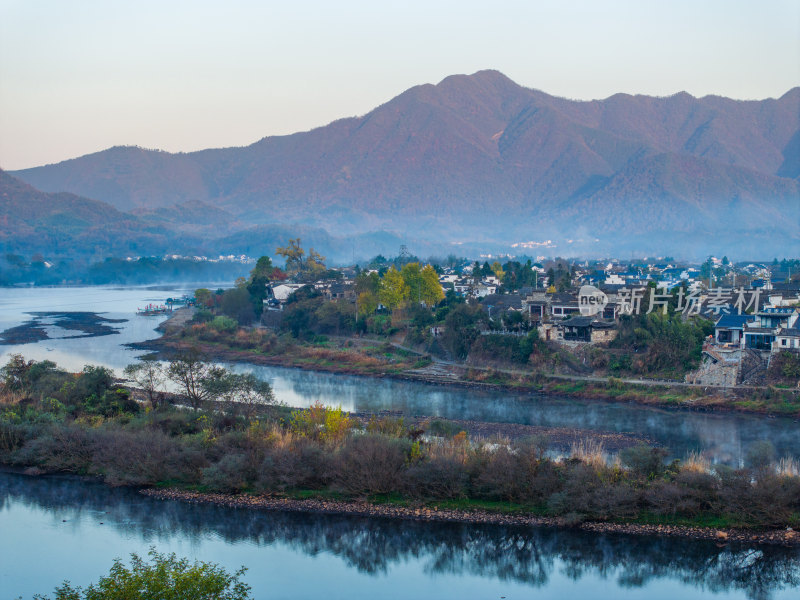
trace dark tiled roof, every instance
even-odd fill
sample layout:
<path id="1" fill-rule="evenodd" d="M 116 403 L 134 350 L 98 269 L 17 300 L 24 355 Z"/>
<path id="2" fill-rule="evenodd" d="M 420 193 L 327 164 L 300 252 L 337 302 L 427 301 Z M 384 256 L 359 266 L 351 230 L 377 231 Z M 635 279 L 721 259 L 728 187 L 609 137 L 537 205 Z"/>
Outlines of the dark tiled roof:
<path id="1" fill-rule="evenodd" d="M 523 300 L 522 296 L 515 294 L 490 294 L 481 299 L 481 303 L 485 306 L 492 306 L 498 309 L 506 309 L 508 308 L 521 309 Z"/>
<path id="2" fill-rule="evenodd" d="M 737 329 L 741 329 L 744 327 L 744 323 L 755 320 L 755 316 L 751 315 L 725 314 L 720 317 L 715 326 L 717 328 Z"/>
<path id="3" fill-rule="evenodd" d="M 558 293 L 554 293 L 551 298 L 551 304 L 556 305 L 577 305 L 578 301 L 576 296 L 566 292 L 560 292 Z"/>
<path id="4" fill-rule="evenodd" d="M 576 316 L 558 323 L 560 326 L 569 327 L 589 327 L 601 329 L 604 328 L 610 328 L 616 325 L 612 322 L 601 321 L 592 316 Z"/>
<path id="5" fill-rule="evenodd" d="M 786 291 L 795 292 L 800 291 L 800 282 L 772 282 L 772 291 Z"/>

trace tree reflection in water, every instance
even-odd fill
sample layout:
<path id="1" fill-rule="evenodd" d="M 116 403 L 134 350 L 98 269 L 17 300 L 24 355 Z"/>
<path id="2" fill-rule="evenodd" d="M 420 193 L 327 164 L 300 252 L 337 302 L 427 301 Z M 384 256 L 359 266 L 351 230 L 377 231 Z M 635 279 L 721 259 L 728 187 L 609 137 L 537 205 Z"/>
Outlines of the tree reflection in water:
<path id="1" fill-rule="evenodd" d="M 286 513 L 194 505 L 150 499 L 128 489 L 115 489 L 69 477 L 34 478 L 0 472 L 0 511 L 12 503 L 59 512 L 59 516 L 75 522 L 83 515 L 103 512 L 105 524 L 153 543 L 180 537 L 194 542 L 212 534 L 229 542 L 247 542 L 257 545 L 283 544 L 308 555 L 332 553 L 363 574 L 380 574 L 408 559 L 419 559 L 428 573 L 472 574 L 524 583 L 533 587 L 545 587 L 553 573 L 559 572 L 576 581 L 589 574 L 614 581 L 621 587 L 637 588 L 657 579 L 677 580 L 712 592 L 744 591 L 752 599 L 768 598 L 776 591 L 800 586 L 800 550 L 775 547 L 719 546 L 712 542 L 652 537 L 586 533 L 572 530 L 431 523 L 323 515 Z"/>

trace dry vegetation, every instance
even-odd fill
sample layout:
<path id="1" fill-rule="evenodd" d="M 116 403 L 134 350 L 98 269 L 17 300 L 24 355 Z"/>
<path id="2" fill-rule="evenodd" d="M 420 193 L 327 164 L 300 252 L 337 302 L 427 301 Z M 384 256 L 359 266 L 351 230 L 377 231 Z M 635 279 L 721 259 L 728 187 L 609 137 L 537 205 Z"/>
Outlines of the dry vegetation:
<path id="1" fill-rule="evenodd" d="M 665 449 L 640 446 L 625 449 L 610 457 L 601 446 L 589 442 L 577 443 L 567 457 L 554 458 L 545 439 L 470 438 L 467 433 L 433 425 L 436 421 L 409 427 L 399 417 L 383 416 L 360 422 L 339 410 L 317 406 L 292 412 L 269 405 L 245 416 L 233 403 L 208 402 L 196 411 L 160 403 L 156 409 L 125 401 L 126 396 L 100 370 L 88 368 L 78 375 L 62 372 L 50 363 L 23 363 L 12 373 L 6 366 L 0 412 L 0 462 L 43 472 L 65 472 L 99 476 L 109 483 L 142 486 L 174 485 L 205 491 L 316 495 L 326 497 L 386 499 L 406 503 L 449 502 L 464 508 L 489 503 L 497 509 L 563 517 L 568 520 L 653 521 L 714 525 L 784 527 L 800 523 L 800 477 L 796 460 L 787 456 L 778 462 L 768 442 L 750 448 L 744 469 L 709 464 L 701 455 L 690 455 L 684 461 L 665 462 Z"/>

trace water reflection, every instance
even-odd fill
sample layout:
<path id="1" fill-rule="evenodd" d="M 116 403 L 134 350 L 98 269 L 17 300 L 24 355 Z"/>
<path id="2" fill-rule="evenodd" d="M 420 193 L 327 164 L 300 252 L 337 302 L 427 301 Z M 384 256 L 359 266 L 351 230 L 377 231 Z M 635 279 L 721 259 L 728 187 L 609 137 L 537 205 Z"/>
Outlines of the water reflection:
<path id="1" fill-rule="evenodd" d="M 548 427 L 562 427 L 631 433 L 648 438 L 670 449 L 673 457 L 682 457 L 690 451 L 703 451 L 711 460 L 735 465 L 740 463 L 748 445 L 755 441 L 771 440 L 780 455 L 800 456 L 800 439 L 797 420 L 729 414 L 710 414 L 681 411 L 671 411 L 617 403 L 569 400 L 548 396 L 445 387 L 411 382 L 363 378 L 274 367 L 236 365 L 237 370 L 250 370 L 271 383 L 279 400 L 290 406 L 308 406 L 317 401 L 355 411 L 397 410 L 408 414 L 527 424 Z M 17 326 L 30 319 L 29 312 L 49 312 L 94 311 L 106 318 L 126 320 L 114 325 L 119 334 L 77 340 L 67 335 L 34 343 L 0 346 L 0 364 L 5 364 L 10 354 L 21 353 L 29 359 L 54 361 L 64 368 L 77 371 L 87 364 L 106 366 L 121 374 L 122 369 L 143 353 L 124 345 L 157 337 L 156 327 L 163 318 L 136 317 L 136 308 L 151 302 L 162 303 L 167 296 L 179 296 L 200 284 L 153 287 L 81 287 L 4 289 L 0 297 L 0 331 Z"/>
<path id="2" fill-rule="evenodd" d="M 760 599 L 800 586 L 800 550 L 786 548 L 734 546 L 718 547 L 715 543 L 662 538 L 590 534 L 578 531 L 534 528 L 425 523 L 317 515 L 306 515 L 187 505 L 175 502 L 151 500 L 126 489 L 114 489 L 69 478 L 30 478 L 13 474 L 0 474 L 0 514 L 19 504 L 33 510 L 42 510 L 73 523 L 76 547 L 87 540 L 80 540 L 82 518 L 100 515 L 104 522 L 124 537 L 136 536 L 151 544 L 180 538 L 196 543 L 213 535 L 231 545 L 246 542 L 256 548 L 279 544 L 308 557 L 332 553 L 352 569 L 372 579 L 410 562 L 420 565 L 420 578 L 446 574 L 496 579 L 535 588 L 548 588 L 555 578 L 565 577 L 574 582 L 606 580 L 602 590 L 590 587 L 582 591 L 586 598 L 608 597 L 612 586 L 618 589 L 666 586 L 668 582 L 679 582 L 696 590 L 720 594 L 744 592 L 749 598 Z M 362 597 L 353 589 L 352 598 Z M 320 593 L 324 593 L 324 582 L 320 582 Z"/>
<path id="3" fill-rule="evenodd" d="M 383 410 L 398 410 L 408 415 L 422 415 L 495 422 L 509 422 L 548 427 L 562 427 L 630 433 L 645 437 L 668 448 L 674 457 L 680 458 L 693 451 L 702 451 L 713 461 L 739 465 L 747 446 L 755 441 L 771 440 L 780 455 L 800 456 L 800 439 L 797 421 L 789 418 L 770 419 L 753 415 L 708 413 L 660 409 L 629 404 L 567 399 L 539 394 L 517 394 L 508 392 L 449 387 L 412 382 L 357 377 L 277 367 L 246 365 L 231 365 L 235 370 L 252 372 L 272 385 L 278 399 L 291 406 L 308 406 L 318 401 L 331 406 L 341 405 L 345 410 L 371 412 Z"/>

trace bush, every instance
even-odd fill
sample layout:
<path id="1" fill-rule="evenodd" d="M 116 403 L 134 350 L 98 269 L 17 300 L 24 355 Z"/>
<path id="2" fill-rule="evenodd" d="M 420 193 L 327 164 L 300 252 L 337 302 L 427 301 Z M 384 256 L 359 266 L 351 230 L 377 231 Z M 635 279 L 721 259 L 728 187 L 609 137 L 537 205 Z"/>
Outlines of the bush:
<path id="1" fill-rule="evenodd" d="M 409 468 L 406 472 L 404 489 L 407 494 L 417 498 L 446 499 L 460 498 L 466 495 L 466 486 L 468 479 L 466 471 L 461 463 L 452 458 L 444 457 L 420 461 Z"/>
<path id="2" fill-rule="evenodd" d="M 129 431 L 114 427 L 97 430 L 94 435 L 91 464 L 91 471 L 104 477 L 107 482 L 113 485 L 152 485 L 165 482 L 195 483 L 199 480 L 201 468 L 208 463 L 198 448 L 180 439 L 171 438 L 159 431 Z"/>
<path id="3" fill-rule="evenodd" d="M 204 469 L 202 473 L 201 483 L 214 491 L 230 493 L 233 492 L 238 492 L 248 487 L 248 481 L 252 481 L 252 474 L 249 473 L 247 457 L 242 454 L 231 454 L 222 457 L 218 462 Z"/>
<path id="4" fill-rule="evenodd" d="M 207 308 L 199 308 L 195 313 L 192 319 L 193 322 L 198 323 L 206 323 L 212 321 L 214 318 L 213 312 Z"/>
<path id="5" fill-rule="evenodd" d="M 215 331 L 223 333 L 230 333 L 234 331 L 238 328 L 238 322 L 234 319 L 227 316 L 216 316 L 209 324 Z"/>
<path id="6" fill-rule="evenodd" d="M 112 390 L 108 390 L 99 397 L 95 394 L 91 395 L 84 400 L 83 407 L 86 413 L 108 417 L 116 416 L 126 414 L 135 414 L 139 412 L 140 408 L 139 404 L 132 398 L 129 391 L 121 388 Z"/>
<path id="7" fill-rule="evenodd" d="M 402 484 L 402 473 L 410 445 L 409 441 L 368 434 L 351 437 L 336 458 L 334 486 L 350 493 L 368 494 L 389 493 L 398 491 Z"/>
<path id="8" fill-rule="evenodd" d="M 643 445 L 639 445 L 634 447 L 624 449 L 619 452 L 619 456 L 622 464 L 628 468 L 634 476 L 645 479 L 654 479 L 663 475 L 665 470 L 664 459 L 667 455 L 667 451 L 662 448 L 655 448 Z"/>
<path id="9" fill-rule="evenodd" d="M 321 446 L 307 439 L 300 438 L 291 447 L 275 448 L 268 452 L 258 472 L 257 487 L 262 490 L 311 489 L 321 489 L 327 486 L 331 481 L 332 459 L 330 453 L 324 451 Z"/>
<path id="10" fill-rule="evenodd" d="M 131 554 L 131 566 L 127 569 L 119 559 L 115 560 L 108 575 L 101 577 L 97 584 L 92 584 L 86 589 L 72 587 L 68 581 L 55 589 L 55 600 L 151 600 L 157 598 L 163 600 L 177 600 L 187 598 L 202 600 L 246 600 L 250 598 L 250 587 L 240 580 L 246 569 L 242 568 L 232 575 L 223 568 L 213 563 L 197 562 L 191 563 L 186 559 L 178 559 L 174 553 L 169 555 L 161 554 L 151 549 L 148 554 L 150 561 L 145 561 L 135 554 Z M 34 599 L 43 600 L 48 599 L 38 595 Z"/>

